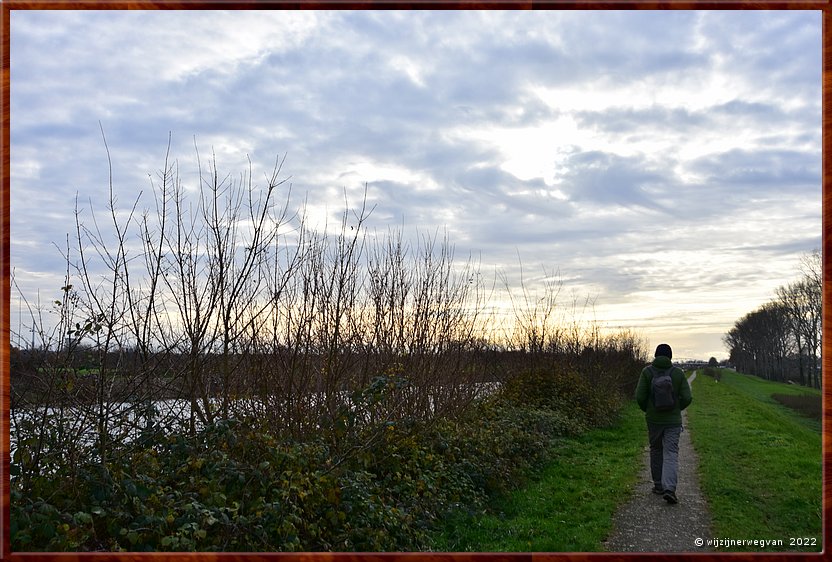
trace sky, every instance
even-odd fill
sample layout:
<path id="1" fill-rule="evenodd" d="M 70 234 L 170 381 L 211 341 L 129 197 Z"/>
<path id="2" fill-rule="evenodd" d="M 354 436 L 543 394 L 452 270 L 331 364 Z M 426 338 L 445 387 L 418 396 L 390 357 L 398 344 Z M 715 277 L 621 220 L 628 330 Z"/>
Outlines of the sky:
<path id="1" fill-rule="evenodd" d="M 114 190 L 123 211 L 142 192 L 142 206 L 152 205 L 151 181 L 163 167 L 169 140 L 184 183 L 195 182 L 196 146 L 203 158 L 214 151 L 219 169 L 236 175 L 252 166 L 258 178 L 285 155 L 282 175 L 291 176 L 292 196 L 316 224 L 337 222 L 345 197 L 357 204 L 365 191 L 373 211 L 367 227 L 401 229 L 407 236 L 446 231 L 458 260 L 473 255 L 483 272 L 516 286 L 521 275 L 532 290 L 554 276 L 563 284 L 558 301 L 566 308 L 589 299 L 593 306 L 580 309 L 606 330 L 630 329 L 643 337 L 651 351 L 661 342 L 672 344 L 675 358 L 727 358 L 722 338 L 736 320 L 774 297 L 775 289 L 799 277 L 799 257 L 821 247 L 821 11 L 73 11 L 11 11 L 11 263 L 15 281 L 29 300 L 59 297 L 66 267 L 59 250 L 74 231 L 75 202 L 106 212 L 108 165 L 102 130 L 112 159 Z M 12 332 L 26 324 L 18 319 L 19 296 L 13 288 L 10 306 Z"/>

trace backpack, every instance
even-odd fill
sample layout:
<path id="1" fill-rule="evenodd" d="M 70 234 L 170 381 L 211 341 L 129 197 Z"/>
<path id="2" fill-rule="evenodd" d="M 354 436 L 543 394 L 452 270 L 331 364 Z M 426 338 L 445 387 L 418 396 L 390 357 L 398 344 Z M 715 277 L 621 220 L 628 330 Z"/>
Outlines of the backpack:
<path id="1" fill-rule="evenodd" d="M 673 384 L 671 376 L 674 366 L 659 373 L 650 365 L 651 372 L 653 373 L 652 382 L 652 390 L 654 409 L 658 412 L 666 412 L 674 410 L 676 406 L 676 397 L 673 390 Z"/>

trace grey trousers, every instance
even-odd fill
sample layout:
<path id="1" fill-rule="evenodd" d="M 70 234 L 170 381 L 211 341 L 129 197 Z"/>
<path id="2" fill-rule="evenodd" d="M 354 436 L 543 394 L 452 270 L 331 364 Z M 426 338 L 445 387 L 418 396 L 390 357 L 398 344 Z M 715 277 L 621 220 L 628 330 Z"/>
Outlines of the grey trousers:
<path id="1" fill-rule="evenodd" d="M 664 490 L 676 491 L 678 476 L 678 463 L 679 441 L 683 426 L 661 426 L 648 423 L 648 432 L 650 447 L 650 459 L 651 475 L 655 487 Z"/>

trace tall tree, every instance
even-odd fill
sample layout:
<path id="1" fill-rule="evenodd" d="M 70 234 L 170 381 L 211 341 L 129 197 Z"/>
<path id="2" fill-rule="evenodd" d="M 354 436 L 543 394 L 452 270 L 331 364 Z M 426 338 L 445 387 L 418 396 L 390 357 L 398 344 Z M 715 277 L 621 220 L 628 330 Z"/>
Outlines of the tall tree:
<path id="1" fill-rule="evenodd" d="M 784 371 L 787 358 L 793 347 L 790 332 L 787 328 L 786 310 L 776 302 L 769 302 L 737 321 L 734 327 L 723 339 L 731 351 L 731 361 L 741 370 L 770 380 L 785 380 Z"/>
<path id="2" fill-rule="evenodd" d="M 820 364 L 822 333 L 822 265 L 820 252 L 816 251 L 802 256 L 800 264 L 801 279 L 778 288 L 775 299 L 737 321 L 723 339 L 731 354 L 731 361 L 742 371 L 777 380 L 786 380 L 795 373 L 795 362 L 800 383 L 820 388 Z"/>

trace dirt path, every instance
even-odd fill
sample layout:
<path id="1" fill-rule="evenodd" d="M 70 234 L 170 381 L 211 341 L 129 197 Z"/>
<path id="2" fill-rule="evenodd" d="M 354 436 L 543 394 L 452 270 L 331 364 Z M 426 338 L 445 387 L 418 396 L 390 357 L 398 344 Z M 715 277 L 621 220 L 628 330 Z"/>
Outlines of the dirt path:
<path id="1" fill-rule="evenodd" d="M 679 482 L 677 490 L 678 504 L 672 506 L 651 491 L 653 485 L 649 465 L 649 445 L 645 449 L 643 468 L 630 502 L 620 508 L 614 517 L 614 529 L 605 544 L 607 550 L 613 552 L 702 552 L 708 549 L 696 546 L 697 537 L 707 541 L 711 536 L 709 511 L 700 491 L 697 474 L 698 459 L 692 446 L 686 426 L 680 437 L 679 466 Z M 683 411 L 683 427 L 688 422 Z M 692 382 L 695 377 L 695 372 L 688 380 Z"/>

